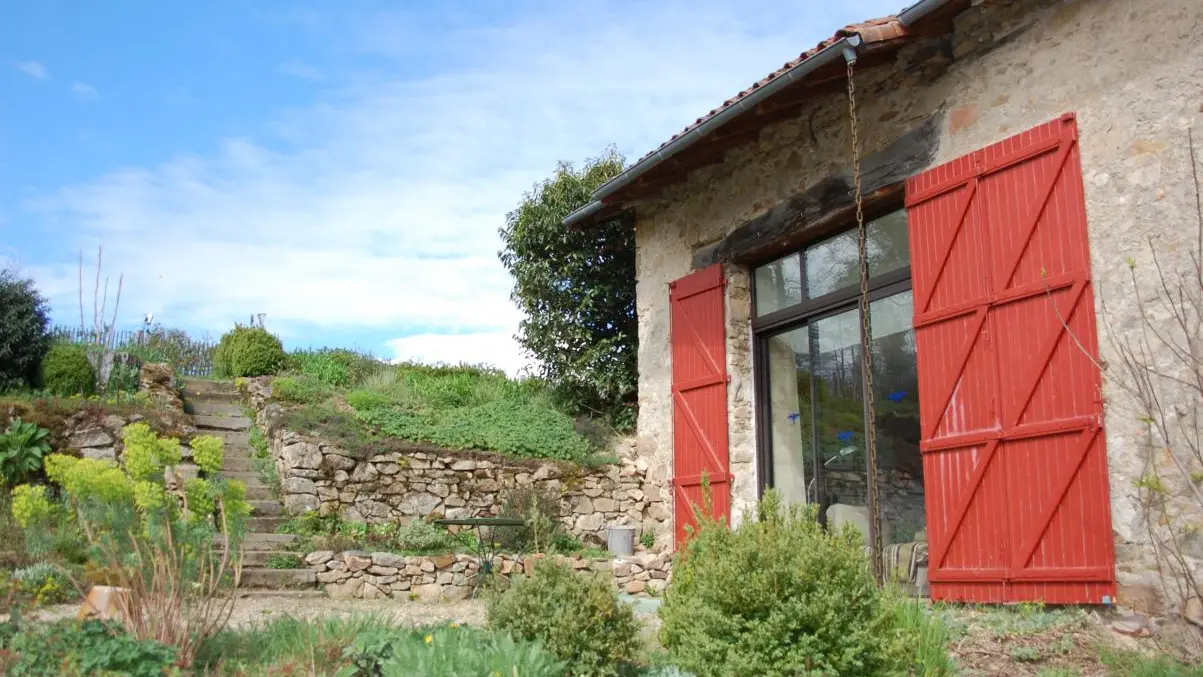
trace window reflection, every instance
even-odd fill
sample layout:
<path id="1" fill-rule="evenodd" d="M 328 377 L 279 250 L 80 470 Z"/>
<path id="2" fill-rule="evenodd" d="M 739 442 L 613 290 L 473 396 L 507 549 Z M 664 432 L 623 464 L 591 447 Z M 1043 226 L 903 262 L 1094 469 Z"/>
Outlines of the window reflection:
<path id="1" fill-rule="evenodd" d="M 758 316 L 798 304 L 802 301 L 802 289 L 800 259 L 799 253 L 793 254 L 755 269 L 755 311 Z"/>
<path id="2" fill-rule="evenodd" d="M 867 532 L 868 498 L 859 312 L 855 306 L 771 337 L 766 341 L 769 388 L 770 436 L 773 485 L 790 503 L 817 502 L 821 515 L 830 518 L 835 513 Z M 918 541 L 925 529 L 914 334 L 911 324 L 913 302 L 910 290 L 871 303 L 874 390 L 877 425 L 878 472 L 884 544 Z"/>
<path id="3" fill-rule="evenodd" d="M 819 243 L 807 249 L 805 253 L 807 298 L 815 298 L 859 283 L 858 231 L 850 230 Z M 909 253 L 906 215 L 904 211 L 898 211 L 871 222 L 866 226 L 867 236 L 866 246 L 870 275 L 874 276 L 907 267 L 909 263 Z"/>

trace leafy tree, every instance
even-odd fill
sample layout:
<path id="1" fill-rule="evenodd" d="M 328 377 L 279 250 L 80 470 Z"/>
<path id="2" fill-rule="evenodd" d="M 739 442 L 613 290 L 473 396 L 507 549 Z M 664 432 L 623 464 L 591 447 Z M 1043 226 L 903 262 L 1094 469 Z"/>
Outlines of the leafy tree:
<path id="1" fill-rule="evenodd" d="M 593 190 L 622 171 L 625 159 L 612 148 L 600 157 L 588 160 L 580 170 L 561 162 L 552 177 L 535 186 L 508 216 L 500 232 L 504 247 L 498 256 L 516 280 L 512 298 L 525 313 L 517 338 L 524 349 L 538 361 L 538 375 L 547 379 L 571 409 L 602 414 L 618 427 L 629 427 L 634 421 L 637 381 L 637 323 L 635 309 L 635 247 L 633 226 L 621 218 L 583 228 L 568 228 L 561 223 L 566 216 L 589 202 Z"/>
<path id="2" fill-rule="evenodd" d="M 0 391 L 34 383 L 41 363 L 51 344 L 49 329 L 49 308 L 46 300 L 34 286 L 34 280 L 18 276 L 12 269 L 0 270 Z"/>

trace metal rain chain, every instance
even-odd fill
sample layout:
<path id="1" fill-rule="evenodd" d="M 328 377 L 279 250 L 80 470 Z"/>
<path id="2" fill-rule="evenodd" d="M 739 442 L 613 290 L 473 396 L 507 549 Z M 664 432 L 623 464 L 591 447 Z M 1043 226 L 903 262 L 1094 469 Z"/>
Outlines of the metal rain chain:
<path id="1" fill-rule="evenodd" d="M 849 106 L 854 190 L 858 239 L 859 274 L 860 286 L 859 311 L 861 323 L 862 382 L 865 388 L 864 397 L 864 406 L 866 433 L 866 467 L 870 515 L 869 536 L 874 577 L 879 585 L 884 583 L 884 577 L 882 557 L 883 551 L 880 514 L 877 457 L 877 440 L 873 370 L 869 284 L 869 266 L 867 250 L 867 233 L 863 210 L 860 146 L 854 78 L 854 68 L 857 58 L 855 50 L 846 47 L 844 54 L 847 66 L 847 86 Z"/>

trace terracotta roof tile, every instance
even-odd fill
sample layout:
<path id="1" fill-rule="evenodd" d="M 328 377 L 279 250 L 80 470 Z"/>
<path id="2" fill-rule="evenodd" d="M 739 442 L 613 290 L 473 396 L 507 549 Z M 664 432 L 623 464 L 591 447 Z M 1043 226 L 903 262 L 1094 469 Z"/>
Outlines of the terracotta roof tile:
<path id="1" fill-rule="evenodd" d="M 658 151 L 726 109 L 727 109 L 826 48 L 844 38 L 859 35 L 865 44 L 869 44 L 907 37 L 907 31 L 896 16 L 892 15 L 849 25 L 839 30 L 831 37 L 821 42 L 813 48 L 804 52 L 797 57 L 731 98 L 725 101 L 718 107 L 712 110 L 644 156 L 644 159 Z"/>

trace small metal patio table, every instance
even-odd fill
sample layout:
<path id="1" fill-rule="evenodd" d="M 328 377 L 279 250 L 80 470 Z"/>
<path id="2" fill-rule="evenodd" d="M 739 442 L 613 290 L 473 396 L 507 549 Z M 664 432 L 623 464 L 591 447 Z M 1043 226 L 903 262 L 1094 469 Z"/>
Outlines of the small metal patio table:
<path id="1" fill-rule="evenodd" d="M 475 529 L 477 537 L 475 547 L 475 554 L 478 558 L 479 562 L 477 577 L 477 583 L 472 592 L 473 599 L 486 578 L 493 574 L 492 560 L 498 553 L 498 544 L 495 539 L 493 531 L 499 527 L 520 527 L 525 525 L 525 521 L 517 518 L 497 518 L 447 518 L 434 520 L 435 524 L 446 526 L 455 526 L 470 527 Z M 485 529 L 491 529 L 487 539 Z"/>

